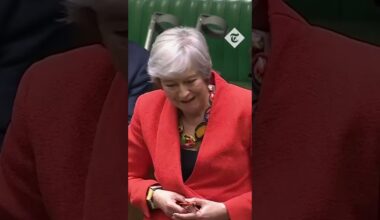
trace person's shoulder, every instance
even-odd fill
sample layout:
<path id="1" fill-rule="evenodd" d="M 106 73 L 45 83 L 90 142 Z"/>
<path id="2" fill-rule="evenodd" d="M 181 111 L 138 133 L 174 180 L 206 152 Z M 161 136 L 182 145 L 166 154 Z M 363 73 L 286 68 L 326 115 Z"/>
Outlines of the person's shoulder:
<path id="1" fill-rule="evenodd" d="M 216 81 L 216 90 L 218 90 L 218 87 L 222 87 L 223 92 L 225 96 L 235 100 L 251 100 L 252 98 L 252 91 L 236 85 L 230 83 L 224 80 L 221 76 L 215 75 Z"/>
<path id="2" fill-rule="evenodd" d="M 128 44 L 128 80 L 132 88 L 137 81 L 137 84 L 141 85 L 141 81 L 145 81 L 149 80 L 149 78 L 146 71 L 146 66 L 148 61 L 149 55 L 148 51 L 147 51 L 135 43 L 129 41 Z"/>
<path id="3" fill-rule="evenodd" d="M 53 89 L 62 84 L 67 84 L 61 86 L 68 86 L 71 82 L 75 82 L 78 84 L 86 84 L 92 81 L 104 81 L 109 78 L 113 78 L 116 72 L 112 64 L 111 57 L 103 47 L 99 45 L 92 45 L 90 46 L 82 47 L 58 54 L 50 56 L 34 64 L 26 71 L 25 76 L 30 81 L 29 84 L 38 84 L 40 88 L 45 86 Z"/>
<path id="4" fill-rule="evenodd" d="M 130 57 L 128 58 L 139 57 L 147 57 L 149 56 L 149 52 L 140 46 L 136 43 L 129 41 L 128 44 L 128 53 Z"/>
<path id="5" fill-rule="evenodd" d="M 111 56 L 103 46 L 99 45 L 91 45 L 74 49 L 61 53 L 49 56 L 36 63 L 32 65 L 30 69 L 35 70 L 35 69 L 42 70 L 56 70 L 53 72 L 72 71 L 76 71 L 80 68 L 90 69 L 94 68 L 98 68 L 104 66 L 112 67 Z M 49 75 L 54 74 L 50 72 Z M 38 74 L 43 74 L 42 72 Z"/>
<path id="6" fill-rule="evenodd" d="M 140 46 L 136 43 L 131 41 L 128 41 L 128 49 L 135 50 L 147 51 L 145 49 Z"/>
<path id="7" fill-rule="evenodd" d="M 251 98 L 252 94 L 252 91 L 248 89 L 232 84 L 231 85 L 230 83 L 228 88 L 230 93 L 233 95 L 244 99 Z"/>
<path id="8" fill-rule="evenodd" d="M 149 123 L 160 114 L 160 113 L 165 105 L 165 103 L 167 99 L 163 91 L 161 90 L 153 90 L 155 91 L 148 92 L 143 94 L 137 99 L 133 117 L 131 118 L 138 116 L 136 117 L 144 118 L 144 120 L 150 121 Z"/>
<path id="9" fill-rule="evenodd" d="M 128 41 L 128 52 L 130 52 L 134 54 L 136 53 L 139 54 L 147 55 L 149 54 L 147 50 L 146 50 L 136 43 L 132 42 L 133 41 Z"/>
<path id="10" fill-rule="evenodd" d="M 238 86 L 233 84 L 228 84 L 228 90 L 225 91 L 226 95 L 226 102 L 228 99 L 228 103 L 236 108 L 239 107 L 240 109 L 244 109 L 248 111 L 249 112 L 251 112 L 252 102 L 252 91 Z"/>
<path id="11" fill-rule="evenodd" d="M 166 99 L 166 97 L 164 93 L 161 89 L 157 89 L 159 90 L 155 90 L 142 94 L 138 99 L 138 103 L 139 101 L 140 105 L 149 105 L 151 106 L 155 104 L 158 105 L 164 103 Z"/>
<path id="12" fill-rule="evenodd" d="M 95 102 L 103 100 L 108 91 L 116 73 L 114 69 L 109 56 L 105 50 L 99 45 L 94 45 L 68 51 L 60 54 L 50 56 L 34 64 L 27 70 L 22 79 L 18 90 L 28 93 L 28 103 L 33 103 L 32 106 L 67 106 L 62 108 L 68 109 L 72 104 L 74 109 L 81 104 L 77 103 L 85 103 L 89 96 Z"/>

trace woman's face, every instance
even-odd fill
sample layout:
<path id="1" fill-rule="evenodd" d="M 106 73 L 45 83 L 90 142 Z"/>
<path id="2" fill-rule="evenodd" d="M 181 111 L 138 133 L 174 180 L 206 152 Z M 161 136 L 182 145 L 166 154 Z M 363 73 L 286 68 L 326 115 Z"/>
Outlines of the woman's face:
<path id="1" fill-rule="evenodd" d="M 128 49 L 128 3 L 126 0 L 93 0 L 93 8 L 97 15 L 98 28 L 99 28 L 102 38 L 103 43 L 111 53 L 114 64 L 118 71 L 119 71 L 126 75 L 128 67 L 127 65 Z"/>
<path id="2" fill-rule="evenodd" d="M 194 71 L 189 71 L 174 78 L 164 77 L 166 78 L 160 78 L 160 82 L 161 86 L 169 100 L 184 114 L 187 116 L 198 116 L 202 115 L 208 106 L 208 101 L 209 95 L 208 86 L 205 79 L 198 73 Z"/>

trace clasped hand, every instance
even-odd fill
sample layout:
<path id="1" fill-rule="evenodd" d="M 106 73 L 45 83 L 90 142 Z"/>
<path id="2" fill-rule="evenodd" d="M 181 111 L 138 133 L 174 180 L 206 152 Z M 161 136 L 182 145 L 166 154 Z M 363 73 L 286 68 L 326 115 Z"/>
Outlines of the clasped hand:
<path id="1" fill-rule="evenodd" d="M 157 207 L 161 209 L 167 216 L 175 220 L 227 220 L 229 219 L 226 207 L 223 203 L 216 202 L 204 199 L 196 198 L 187 198 L 177 193 L 171 191 L 163 190 L 156 190 L 153 196 L 153 200 Z"/>

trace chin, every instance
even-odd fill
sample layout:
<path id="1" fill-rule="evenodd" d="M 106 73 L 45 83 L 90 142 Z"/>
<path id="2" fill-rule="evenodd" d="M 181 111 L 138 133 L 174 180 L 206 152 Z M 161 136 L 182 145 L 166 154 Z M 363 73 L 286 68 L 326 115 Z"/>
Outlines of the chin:
<path id="1" fill-rule="evenodd" d="M 188 110 L 184 113 L 191 115 L 196 115 L 203 114 L 203 112 L 202 112 L 197 109 L 186 109 Z"/>

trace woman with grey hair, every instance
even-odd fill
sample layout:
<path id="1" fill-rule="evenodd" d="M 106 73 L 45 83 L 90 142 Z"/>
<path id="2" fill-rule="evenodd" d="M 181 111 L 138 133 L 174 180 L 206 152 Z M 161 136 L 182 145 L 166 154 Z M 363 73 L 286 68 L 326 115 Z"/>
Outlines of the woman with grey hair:
<path id="1" fill-rule="evenodd" d="M 209 219 L 221 220 L 226 219 L 239 220 L 252 218 L 251 194 L 252 190 L 251 173 L 252 102 L 251 91 L 227 83 L 219 74 L 212 70 L 211 60 L 206 42 L 202 34 L 193 28 L 181 27 L 167 30 L 158 36 L 153 45 L 148 63 L 148 73 L 152 79 L 161 89 L 142 95 L 137 101 L 134 115 L 128 129 L 128 190 L 131 203 L 141 209 L 146 219 L 162 220 L 171 218 L 179 220 L 192 219 Z M 152 167 L 154 171 L 154 178 L 149 175 Z"/>

